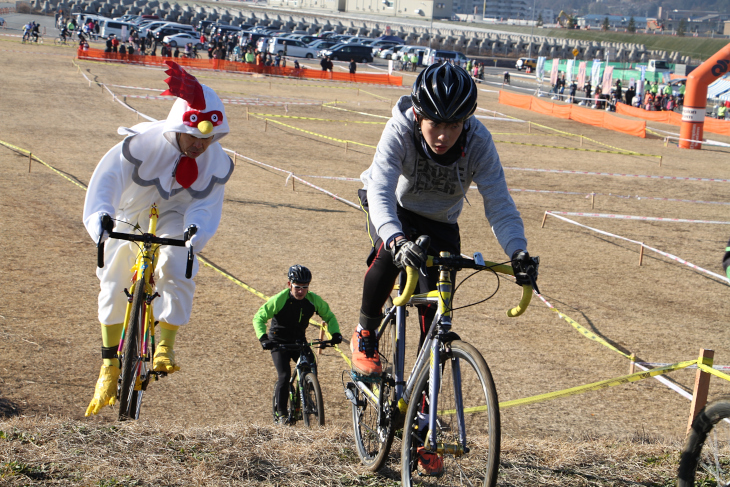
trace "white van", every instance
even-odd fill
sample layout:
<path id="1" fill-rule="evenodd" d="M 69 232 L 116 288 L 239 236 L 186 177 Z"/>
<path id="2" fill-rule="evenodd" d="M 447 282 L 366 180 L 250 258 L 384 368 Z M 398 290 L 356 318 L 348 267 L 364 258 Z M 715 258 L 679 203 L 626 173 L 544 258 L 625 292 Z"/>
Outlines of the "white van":
<path id="1" fill-rule="evenodd" d="M 427 49 L 423 61 L 424 65 L 429 65 L 439 61 L 445 61 L 452 62 L 461 66 L 464 67 L 468 61 L 466 57 L 462 52 L 446 50 Z"/>
<path id="2" fill-rule="evenodd" d="M 267 50 L 272 54 L 278 54 L 283 55 L 286 49 L 286 56 L 311 58 L 317 57 L 317 50 L 308 46 L 300 40 L 288 38 L 275 37 L 270 39 L 269 41 Z"/>
<path id="3" fill-rule="evenodd" d="M 75 17 L 77 26 L 82 26 L 80 25 L 87 24 L 91 20 L 96 21 L 99 25 L 101 29 L 101 27 L 105 21 L 113 20 L 113 19 L 99 15 L 83 13 L 79 13 L 74 15 Z"/>
<path id="4" fill-rule="evenodd" d="M 124 22 L 112 20 L 107 20 L 101 23 L 100 36 L 103 38 L 107 38 L 112 35 L 116 36 L 117 38 L 122 39 L 123 29 L 127 37 L 130 34 L 132 29 L 136 27 L 135 25 L 129 22 Z"/>

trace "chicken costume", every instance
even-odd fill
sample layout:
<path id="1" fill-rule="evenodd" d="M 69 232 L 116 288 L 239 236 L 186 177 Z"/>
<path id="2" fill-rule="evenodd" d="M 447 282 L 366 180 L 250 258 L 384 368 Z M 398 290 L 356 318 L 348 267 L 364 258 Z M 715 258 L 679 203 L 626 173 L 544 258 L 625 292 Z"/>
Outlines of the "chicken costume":
<path id="1" fill-rule="evenodd" d="M 132 232 L 135 225 L 145 230 L 148 226 L 150 206 L 156 202 L 159 213 L 157 236 L 181 239 L 185 228 L 192 224 L 198 227 L 194 242 L 195 251 L 200 252 L 215 233 L 220 222 L 225 185 L 235 168 L 218 141 L 230 131 L 223 104 L 214 91 L 203 85 L 173 62 L 167 62 L 172 67 L 166 73 L 172 76 L 166 80 L 170 87 L 163 95 L 179 96 L 165 121 L 139 123 L 131 128 L 119 128 L 119 134 L 128 136 L 104 156 L 93 173 L 86 196 L 84 211 L 84 223 L 92 239 L 97 243 L 100 232 L 100 214 L 107 213 L 114 219 L 116 232 Z M 186 324 L 190 318 L 195 282 L 184 277 L 187 249 L 162 245 L 156 271 L 156 285 L 160 296 L 155 302 L 154 312 L 156 320 L 178 326 Z M 106 243 L 104 268 L 96 269 L 101 285 L 99 300 L 99 321 L 103 324 L 122 323 L 128 299 L 123 291 L 129 285 L 127 276 L 134 263 L 137 252 L 136 243 L 113 239 Z M 176 133 L 185 133 L 200 138 L 213 137 L 213 142 L 204 153 L 194 159 L 185 156 L 181 153 L 176 140 Z M 193 276 L 198 272 L 197 259 L 193 269 Z"/>
<path id="2" fill-rule="evenodd" d="M 158 209 L 157 237 L 182 239 L 186 228 L 193 224 L 199 229 L 189 242 L 197 253 L 201 251 L 217 230 L 221 217 L 225 183 L 229 180 L 235 166 L 217 142 L 230 131 L 222 102 L 213 90 L 201 84 L 174 62 L 166 61 L 169 89 L 162 94 L 178 97 L 166 120 L 139 124 L 129 128 L 119 128 L 118 133 L 127 137 L 105 154 L 93 173 L 86 196 L 83 219 L 85 226 L 95 244 L 102 233 L 101 218 L 106 213 L 115 221 L 114 232 L 131 233 L 135 228 L 148 229 L 150 207 L 154 202 Z M 136 243 L 111 238 L 105 245 L 105 267 L 97 269 L 101 289 L 98 300 L 98 312 L 102 335 L 102 356 L 103 362 L 93 398 L 86 411 L 86 416 L 98 413 L 103 407 L 116 403 L 117 382 L 120 372 L 117 355 L 127 303 L 124 288 L 129 286 L 129 273 L 134 264 L 138 250 Z M 160 340 L 154 355 L 153 366 L 154 371 L 171 373 L 180 369 L 175 360 L 173 347 L 178 328 L 189 321 L 196 282 L 185 277 L 187 248 L 161 245 L 155 272 L 156 291 L 161 295 L 155 300 L 154 319 L 159 322 Z M 178 142 L 179 134 L 187 134 L 199 139 L 212 139 L 210 145 L 194 158 L 183 154 Z M 190 155 L 200 152 L 189 145 L 185 149 Z M 197 258 L 193 267 L 193 276 L 198 272 Z M 191 139 L 196 146 L 201 142 Z"/>

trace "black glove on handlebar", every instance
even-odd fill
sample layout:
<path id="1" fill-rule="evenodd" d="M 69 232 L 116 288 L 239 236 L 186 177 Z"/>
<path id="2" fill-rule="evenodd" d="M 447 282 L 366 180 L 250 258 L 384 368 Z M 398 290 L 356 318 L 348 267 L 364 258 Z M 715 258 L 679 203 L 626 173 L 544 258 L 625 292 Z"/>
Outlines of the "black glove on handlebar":
<path id="1" fill-rule="evenodd" d="M 536 283 L 538 277 L 539 257 L 531 257 L 527 251 L 519 250 L 512 255 L 512 264 L 517 284 L 521 286 L 524 285 L 531 285 L 538 294 L 540 293 Z"/>
<path id="2" fill-rule="evenodd" d="M 341 334 L 339 333 L 333 333 L 332 336 L 331 342 L 334 346 L 335 345 L 342 343 L 343 338 Z"/>
<path id="3" fill-rule="evenodd" d="M 413 267 L 419 270 L 426 261 L 427 257 L 425 251 L 415 243 L 404 239 L 400 239 L 394 243 L 393 247 L 389 249 L 393 259 L 394 264 L 401 269 L 405 269 L 407 267 Z"/>
<path id="4" fill-rule="evenodd" d="M 264 333 L 259 339 L 261 345 L 264 350 L 271 350 L 276 347 L 275 346 L 276 344 L 273 340 L 269 339 L 268 335 Z"/>

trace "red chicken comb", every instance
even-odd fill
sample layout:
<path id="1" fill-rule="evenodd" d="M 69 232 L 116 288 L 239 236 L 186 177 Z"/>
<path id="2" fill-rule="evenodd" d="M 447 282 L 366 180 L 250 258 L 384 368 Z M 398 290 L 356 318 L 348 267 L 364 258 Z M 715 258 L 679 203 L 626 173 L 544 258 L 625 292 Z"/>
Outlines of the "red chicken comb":
<path id="1" fill-rule="evenodd" d="M 165 71 L 170 77 L 165 80 L 169 87 L 162 95 L 176 96 L 185 100 L 191 108 L 198 110 L 204 110 L 206 105 L 202 86 L 195 77 L 186 72 L 181 66 L 172 61 L 164 61 L 171 68 Z"/>

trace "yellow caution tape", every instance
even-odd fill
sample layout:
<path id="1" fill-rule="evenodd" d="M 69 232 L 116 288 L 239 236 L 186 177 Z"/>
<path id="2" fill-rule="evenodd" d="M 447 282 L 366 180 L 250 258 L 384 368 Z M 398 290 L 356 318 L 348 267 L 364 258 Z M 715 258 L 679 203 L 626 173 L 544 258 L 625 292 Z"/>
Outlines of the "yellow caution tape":
<path id="1" fill-rule="evenodd" d="M 382 125 L 386 123 L 386 122 L 359 121 L 345 120 L 327 119 L 307 117 L 294 116 L 273 114 L 257 113 L 250 112 L 249 115 L 252 115 L 264 117 L 285 118 L 307 120 L 321 121 L 330 122 L 343 123 L 370 124 L 378 124 Z"/>
<path id="2" fill-rule="evenodd" d="M 585 136 L 582 136 L 586 140 L 593 142 L 600 145 L 621 151 L 621 153 L 627 153 L 631 155 L 640 155 L 658 158 L 662 156 L 654 155 L 650 155 L 640 154 L 633 151 L 628 150 L 615 147 L 593 139 Z M 531 125 L 560 133 L 564 135 L 575 136 L 581 136 L 580 134 L 574 134 L 551 127 L 547 126 L 531 121 L 530 123 Z M 509 118 L 517 120 L 519 118 L 507 115 L 503 115 Z"/>
<path id="3" fill-rule="evenodd" d="M 47 163 L 34 156 L 33 157 L 31 152 L 13 145 L 6 142 L 0 141 L 0 145 L 1 144 L 11 149 L 16 151 L 25 153 L 29 155 L 31 159 L 36 161 L 41 164 L 47 167 L 59 175 L 82 189 L 86 190 L 87 186 L 69 177 L 59 170 Z"/>
<path id="4" fill-rule="evenodd" d="M 347 109 L 334 106 L 330 106 L 330 103 L 324 103 L 322 106 L 326 108 L 329 108 L 359 114 L 372 117 L 380 118 L 388 120 L 392 117 L 373 114 L 372 114 L 365 112 L 361 112 Z"/>
<path id="5" fill-rule="evenodd" d="M 530 397 L 503 402 L 499 404 L 500 409 L 520 405 L 525 405 L 579 394 L 584 392 L 604 389 L 615 386 L 634 382 L 684 368 L 692 365 L 697 364 L 697 360 L 689 360 L 649 370 L 623 376 L 617 378 L 604 380 L 585 385 Z M 472 408 L 466 408 L 464 412 L 475 412 L 479 410 L 486 410 L 488 406 L 479 406 Z"/>
<path id="6" fill-rule="evenodd" d="M 558 314 L 560 318 L 564 319 L 566 321 L 574 327 L 578 331 L 587 338 L 591 340 L 601 344 L 608 348 L 625 357 L 630 359 L 632 357 L 630 355 L 620 350 L 611 344 L 601 337 L 593 333 L 578 323 L 568 316 L 564 314 L 552 306 L 550 309 Z"/>
<path id="7" fill-rule="evenodd" d="M 700 363 L 698 363 L 698 368 L 706 372 L 714 375 L 725 380 L 730 381 L 730 375 L 721 372 L 715 369 L 710 366 Z"/>
<path id="8" fill-rule="evenodd" d="M 263 117 L 256 116 L 256 118 L 264 119 L 270 122 L 274 123 L 299 131 L 312 135 L 337 142 L 353 144 L 357 145 L 371 148 L 375 149 L 377 147 L 370 145 L 349 140 L 340 139 L 328 136 L 314 132 L 301 129 L 291 125 L 285 124 L 285 123 Z"/>
<path id="9" fill-rule="evenodd" d="M 360 88 L 360 89 L 357 91 L 362 92 L 381 99 L 388 100 L 392 99 L 390 97 L 386 97 L 372 93 L 371 93 Z"/>
<path id="10" fill-rule="evenodd" d="M 595 149 L 575 148 L 571 147 L 555 146 L 518 142 L 499 140 L 494 140 L 495 143 L 502 143 L 518 145 L 529 146 L 558 149 L 589 152 L 600 153 L 616 154 L 623 155 L 644 156 L 648 157 L 661 158 L 661 156 L 648 154 L 642 154 L 633 152 L 621 151 L 611 151 Z"/>

